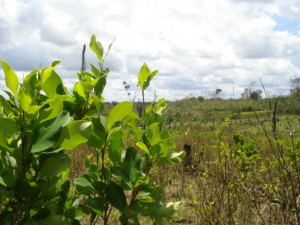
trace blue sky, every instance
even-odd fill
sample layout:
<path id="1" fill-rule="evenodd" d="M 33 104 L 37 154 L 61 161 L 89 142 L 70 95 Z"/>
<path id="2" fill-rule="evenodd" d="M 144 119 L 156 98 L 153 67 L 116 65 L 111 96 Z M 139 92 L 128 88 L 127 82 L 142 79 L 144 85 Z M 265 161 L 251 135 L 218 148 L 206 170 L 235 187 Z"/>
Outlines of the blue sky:
<path id="1" fill-rule="evenodd" d="M 152 70 L 159 70 L 147 93 L 147 99 L 152 101 L 154 91 L 160 97 L 166 97 L 169 101 L 191 96 L 201 96 L 210 97 L 218 88 L 222 89 L 220 96 L 226 98 L 232 97 L 234 84 L 235 98 L 239 97 L 245 88 L 260 88 L 260 78 L 270 95 L 284 95 L 289 93 L 291 78 L 300 77 L 300 0 L 212 0 L 208 1 L 190 0 L 126 0 L 91 0 L 87 1 L 79 0 L 0 0 L 0 58 L 8 62 L 18 74 L 20 78 L 34 68 L 50 66 L 53 60 L 59 59 L 63 62 L 57 69 L 67 87 L 71 88 L 76 81 L 76 72 L 80 69 L 82 45 L 88 43 L 94 33 L 106 48 L 115 38 L 113 46 L 106 62 L 111 69 L 108 80 L 105 96 L 107 101 L 118 101 L 128 99 L 123 86 L 123 80 L 135 87 L 137 80 L 136 75 L 145 61 Z M 87 62 L 96 63 L 96 58 L 88 49 L 87 54 Z M 0 88 L 4 88 L 4 74 L 0 71 Z"/>
<path id="2" fill-rule="evenodd" d="M 273 18 L 276 23 L 276 26 L 274 28 L 275 31 L 281 31 L 285 32 L 286 31 L 296 36 L 299 31 L 299 27 L 300 25 L 299 21 L 294 21 L 286 17 L 281 16 L 276 14 L 275 14 L 273 15 L 272 16 L 272 20 Z"/>

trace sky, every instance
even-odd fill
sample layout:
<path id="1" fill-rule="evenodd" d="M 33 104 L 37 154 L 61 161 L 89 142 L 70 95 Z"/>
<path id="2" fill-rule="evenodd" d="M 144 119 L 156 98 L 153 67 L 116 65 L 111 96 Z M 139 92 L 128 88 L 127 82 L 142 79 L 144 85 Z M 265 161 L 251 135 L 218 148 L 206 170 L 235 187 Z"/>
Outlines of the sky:
<path id="1" fill-rule="evenodd" d="M 240 98 L 244 88 L 261 89 L 263 84 L 269 96 L 288 95 L 291 87 L 290 80 L 300 76 L 300 0 L 151 0 L 88 0 L 0 0 L 0 59 L 5 60 L 16 72 L 20 79 L 32 70 L 39 67 L 44 68 L 51 65 L 54 60 L 63 61 L 56 70 L 63 80 L 65 86 L 70 90 L 77 80 L 77 73 L 81 66 L 81 55 L 83 44 L 89 45 L 90 38 L 94 33 L 107 51 L 110 42 L 114 42 L 104 64 L 111 69 L 104 94 L 106 101 L 118 101 L 129 100 L 122 81 L 130 85 L 131 98 L 133 98 L 137 81 L 137 75 L 142 65 L 146 62 L 150 69 L 159 71 L 146 91 L 146 100 L 152 101 L 155 94 L 168 100 L 177 100 L 182 98 L 203 96 L 207 98 L 213 97 L 216 89 L 223 89 L 218 96 L 224 98 Z M 88 47 L 85 55 L 87 62 L 97 65 L 97 58 Z M 0 75 L 0 88 L 6 88 L 2 69 Z M 141 100 L 140 92 L 135 99 Z"/>

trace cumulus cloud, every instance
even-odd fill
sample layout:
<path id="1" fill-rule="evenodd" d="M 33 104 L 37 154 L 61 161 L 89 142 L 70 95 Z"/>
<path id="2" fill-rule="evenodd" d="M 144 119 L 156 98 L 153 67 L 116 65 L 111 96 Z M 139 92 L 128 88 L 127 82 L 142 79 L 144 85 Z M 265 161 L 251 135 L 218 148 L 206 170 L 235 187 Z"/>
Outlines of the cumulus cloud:
<path id="1" fill-rule="evenodd" d="M 232 97 L 234 84 L 236 96 L 253 81 L 263 80 L 266 87 L 275 93 L 278 89 L 282 95 L 289 92 L 289 80 L 300 75 L 300 9 L 298 0 L 251 0 L 200 1 L 190 0 L 183 1 L 171 0 L 132 0 L 124 1 L 120 0 L 100 1 L 92 0 L 88 2 L 68 0 L 64 1 L 54 0 L 41 1 L 37 0 L 0 0 L 0 58 L 10 63 L 15 70 L 24 72 L 40 66 L 44 67 L 50 65 L 52 60 L 60 59 L 63 63 L 58 70 L 69 88 L 76 80 L 76 72 L 80 69 L 82 44 L 88 44 L 91 35 L 95 33 L 106 48 L 116 38 L 106 62 L 112 71 L 108 78 L 108 87 L 105 93 L 106 100 L 123 100 L 127 98 L 123 85 L 124 80 L 134 86 L 136 82 L 136 76 L 142 64 L 146 61 L 151 69 L 157 69 L 161 72 L 154 79 L 147 95 L 150 101 L 155 90 L 160 96 L 170 99 L 178 99 L 191 95 L 205 95 L 221 87 L 223 97 Z M 86 51 L 87 61 L 97 65 L 96 59 L 91 51 Z M 0 80 L 3 79 L 3 72 L 0 72 Z"/>

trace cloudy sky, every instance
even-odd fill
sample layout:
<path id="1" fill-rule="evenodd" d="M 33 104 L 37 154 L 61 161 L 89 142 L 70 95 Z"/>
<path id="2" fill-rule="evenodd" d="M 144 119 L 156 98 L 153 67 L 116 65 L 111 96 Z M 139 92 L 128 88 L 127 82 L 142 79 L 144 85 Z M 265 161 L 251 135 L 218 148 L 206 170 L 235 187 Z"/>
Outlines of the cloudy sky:
<path id="1" fill-rule="evenodd" d="M 291 78 L 300 77 L 300 0 L 154 0 L 88 0 L 0 0 L 0 58 L 8 62 L 21 77 L 34 68 L 50 66 L 53 60 L 59 59 L 63 62 L 56 70 L 63 77 L 64 83 L 69 89 L 76 81 L 76 71 L 80 70 L 82 45 L 89 44 L 91 35 L 95 34 L 106 48 L 115 39 L 112 49 L 106 60 L 106 66 L 111 68 L 105 93 L 106 101 L 129 99 L 123 87 L 123 80 L 132 86 L 132 93 L 137 80 L 137 75 L 142 64 L 146 62 L 151 70 L 158 69 L 159 73 L 154 79 L 146 97 L 151 101 L 154 91 L 160 97 L 166 97 L 169 101 L 191 96 L 202 96 L 209 97 L 218 88 L 222 89 L 220 95 L 224 98 L 239 97 L 245 88 L 261 89 L 260 78 L 270 95 L 283 95 L 289 93 Z M 86 57 L 88 62 L 96 64 L 96 58 L 88 48 Z M 0 89 L 5 87 L 4 76 L 1 70 L 0 75 Z"/>

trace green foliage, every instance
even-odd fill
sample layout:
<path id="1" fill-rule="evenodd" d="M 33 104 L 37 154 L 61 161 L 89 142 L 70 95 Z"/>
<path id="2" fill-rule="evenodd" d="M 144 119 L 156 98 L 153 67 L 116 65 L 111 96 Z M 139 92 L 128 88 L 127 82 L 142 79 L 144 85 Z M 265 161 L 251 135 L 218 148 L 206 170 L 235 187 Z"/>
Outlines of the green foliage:
<path id="1" fill-rule="evenodd" d="M 245 143 L 244 137 L 241 135 L 237 133 L 236 132 L 233 136 L 234 148 L 234 156 L 237 157 L 242 160 L 243 165 L 245 166 L 249 166 L 253 163 L 254 163 L 258 156 L 257 152 L 254 145 L 254 141 L 253 140 L 248 143 Z"/>
<path id="2" fill-rule="evenodd" d="M 151 72 L 146 63 L 144 63 L 140 70 L 139 74 L 138 75 L 138 83 L 140 87 L 142 90 L 143 92 L 149 86 L 150 82 L 154 76 L 159 72 L 156 70 L 152 72 Z"/>
<path id="3" fill-rule="evenodd" d="M 291 79 L 290 82 L 292 89 L 290 91 L 292 96 L 299 97 L 300 93 L 300 77 L 296 77 L 298 78 Z"/>
<path id="4" fill-rule="evenodd" d="M 41 69 L 36 69 L 26 75 L 21 84 L 14 70 L 4 61 L 0 61 L 5 75 L 6 85 L 9 91 L 5 90 L 6 96 L 0 96 L 0 220 L 2 225 L 29 224 L 37 225 L 58 224 L 81 224 L 80 218 L 85 214 L 90 217 L 90 224 L 94 224 L 100 216 L 105 224 L 109 223 L 111 209 L 119 210 L 121 224 L 139 224 L 140 215 L 149 217 L 156 222 L 172 219 L 174 212 L 178 209 L 179 203 L 162 203 L 163 196 L 160 187 L 151 179 L 151 172 L 157 163 L 178 163 L 185 154 L 173 152 L 175 145 L 164 128 L 161 115 L 166 106 L 165 100 L 161 99 L 149 106 L 143 121 L 133 110 L 133 104 L 129 102 L 121 102 L 111 109 L 107 117 L 101 114 L 104 107 L 102 94 L 106 84 L 106 78 L 110 69 L 104 67 L 104 48 L 93 34 L 90 43 L 90 48 L 96 55 L 99 61 L 100 68 L 91 65 L 91 72 L 78 72 L 78 80 L 70 92 L 65 88 L 59 75 L 55 72 L 55 68 L 60 62 L 55 60 L 51 66 Z M 94 153 L 97 157 L 96 163 L 90 160 L 86 162 L 87 173 L 74 180 L 75 192 L 71 187 L 71 182 L 69 178 L 69 168 L 72 160 L 66 152 L 82 144 L 86 144 L 94 149 Z M 145 63 L 138 76 L 139 83 L 143 91 L 149 86 L 151 80 L 158 71 L 151 72 Z M 127 146 L 125 142 L 129 133 L 136 142 L 133 146 Z"/>
<path id="5" fill-rule="evenodd" d="M 251 89 L 253 88 L 245 88 L 244 92 L 241 95 L 242 98 L 246 98 L 246 99 L 248 98 L 258 100 L 256 99 L 261 99 L 262 97 L 262 90 L 259 89 L 255 90 Z"/>

